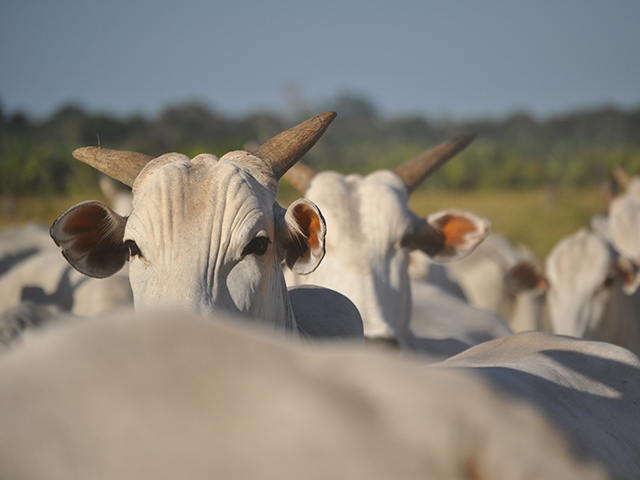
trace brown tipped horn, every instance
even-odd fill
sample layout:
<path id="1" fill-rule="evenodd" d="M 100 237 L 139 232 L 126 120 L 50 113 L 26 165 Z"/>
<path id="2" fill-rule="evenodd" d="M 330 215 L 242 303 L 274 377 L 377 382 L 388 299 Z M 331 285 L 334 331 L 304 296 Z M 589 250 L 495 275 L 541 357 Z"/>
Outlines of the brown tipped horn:
<path id="1" fill-rule="evenodd" d="M 300 193 L 304 195 L 312 180 L 318 172 L 313 168 L 303 163 L 298 162 L 291 167 L 282 177 L 287 181 Z"/>
<path id="2" fill-rule="evenodd" d="M 276 179 L 280 179 L 286 171 L 300 159 L 319 139 L 336 116 L 336 112 L 326 112 L 310 119 L 274 137 L 263 144 L 254 154 L 262 160 L 273 172 Z"/>
<path id="3" fill-rule="evenodd" d="M 626 191 L 631 181 L 631 177 L 623 168 L 616 164 L 613 171 L 613 175 L 619 187 Z"/>
<path id="4" fill-rule="evenodd" d="M 475 139 L 475 134 L 462 134 L 438 145 L 406 162 L 395 169 L 394 173 L 400 177 L 406 184 L 410 193 L 429 176 L 442 166 L 447 161 L 468 146 Z"/>
<path id="5" fill-rule="evenodd" d="M 82 147 L 73 151 L 72 155 L 77 159 L 91 166 L 114 179 L 132 187 L 135 180 L 142 169 L 153 157 L 148 156 L 137 152 L 112 150 L 98 147 Z"/>

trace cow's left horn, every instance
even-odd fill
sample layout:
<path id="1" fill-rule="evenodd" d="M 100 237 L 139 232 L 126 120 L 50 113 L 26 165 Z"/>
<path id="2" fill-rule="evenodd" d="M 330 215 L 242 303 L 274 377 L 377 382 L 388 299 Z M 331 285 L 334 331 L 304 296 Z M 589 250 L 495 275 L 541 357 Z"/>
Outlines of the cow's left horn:
<path id="1" fill-rule="evenodd" d="M 262 160 L 273 171 L 275 178 L 279 180 L 289 168 L 297 162 L 319 139 L 336 116 L 336 112 L 326 112 L 310 119 L 272 138 L 263 144 L 254 154 Z"/>
<path id="2" fill-rule="evenodd" d="M 430 175 L 438 169 L 448 160 L 468 146 L 475 139 L 475 134 L 462 134 L 438 145 L 406 162 L 395 169 L 394 173 L 400 177 L 406 184 L 410 193 L 425 180 Z"/>
<path id="3" fill-rule="evenodd" d="M 613 175 L 617 183 L 623 190 L 627 189 L 631 181 L 631 177 L 620 165 L 616 165 L 613 171 Z"/>
<path id="4" fill-rule="evenodd" d="M 96 147 L 82 147 L 73 151 L 72 155 L 77 159 L 91 166 L 114 179 L 132 187 L 135 180 L 140 172 L 148 162 L 154 158 L 137 152 L 113 150 Z"/>

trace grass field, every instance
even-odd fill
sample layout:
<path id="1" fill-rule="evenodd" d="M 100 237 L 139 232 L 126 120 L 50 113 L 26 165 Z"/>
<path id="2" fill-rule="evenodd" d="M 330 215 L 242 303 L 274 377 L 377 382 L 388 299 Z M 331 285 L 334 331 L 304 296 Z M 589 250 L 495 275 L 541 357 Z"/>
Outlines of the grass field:
<path id="1" fill-rule="evenodd" d="M 604 203 L 596 187 L 588 189 L 560 189 L 553 197 L 545 190 L 474 192 L 428 192 L 419 190 L 413 193 L 410 200 L 410 207 L 417 213 L 424 216 L 437 211 L 449 208 L 457 208 L 471 211 L 489 218 L 493 224 L 493 231 L 503 233 L 513 241 L 525 245 L 541 257 L 545 256 L 559 239 L 583 226 L 587 226 L 592 215 L 604 209 Z M 45 198 L 27 197 L 16 201 L 14 218 L 7 218 L 4 214 L 4 208 L 0 213 L 0 228 L 23 223 L 32 220 L 37 220 L 49 225 L 68 208 L 82 201 L 92 199 L 105 201 L 97 189 L 95 193 L 79 194 L 61 197 L 54 196 Z M 287 204 L 294 200 L 298 195 L 285 186 L 282 190 L 282 202 Z"/>

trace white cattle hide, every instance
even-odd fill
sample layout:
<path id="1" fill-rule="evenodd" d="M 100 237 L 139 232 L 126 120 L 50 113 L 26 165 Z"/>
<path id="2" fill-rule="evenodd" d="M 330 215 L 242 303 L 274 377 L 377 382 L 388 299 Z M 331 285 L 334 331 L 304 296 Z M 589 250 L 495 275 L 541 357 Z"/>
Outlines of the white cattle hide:
<path id="1" fill-rule="evenodd" d="M 56 247 L 49 234 L 48 228 L 41 224 L 36 222 L 32 222 L 24 225 L 6 228 L 0 231 L 0 276 L 27 258 L 43 250 L 56 250 Z"/>
<path id="2" fill-rule="evenodd" d="M 539 384 L 562 394 L 564 422 L 548 412 L 559 403 L 551 393 L 543 405 L 544 391 L 532 392 L 535 401 L 514 398 L 497 385 L 478 368 L 422 368 L 410 362 L 349 347 L 313 348 L 278 341 L 242 327 L 238 320 L 220 315 L 203 319 L 182 311 L 175 316 L 165 311 L 142 316 L 129 315 L 65 324 L 37 336 L 24 348 L 0 357 L 0 478 L 32 480 L 164 480 L 180 478 L 184 480 L 270 478 L 285 480 L 367 479 L 496 480 L 602 480 L 612 478 L 633 479 L 637 473 L 638 425 L 638 362 L 618 354 L 615 364 L 605 358 L 576 355 L 589 361 L 569 370 L 560 356 L 542 346 L 540 357 L 557 358 L 564 385 L 530 374 L 531 385 Z M 580 428 L 588 435 L 603 433 L 601 450 L 590 459 L 591 449 L 576 450 L 574 432 Z M 603 415 L 608 414 L 609 427 L 598 430 Z M 620 433 L 619 442 L 605 434 L 615 428 Z M 628 475 L 629 457 L 636 457 L 635 470 Z M 588 419 L 584 417 L 583 399 L 592 408 Z M 603 378 L 602 366 L 615 367 Z M 591 446 L 588 439 L 580 439 L 577 445 Z"/>
<path id="3" fill-rule="evenodd" d="M 503 389 L 514 397 L 536 405 L 546 414 L 547 420 L 563 432 L 581 457 L 595 460 L 606 468 L 609 479 L 637 479 L 640 466 L 640 407 L 638 400 L 640 393 L 640 359 L 626 349 L 605 342 L 592 342 L 538 332 L 524 332 L 476 346 L 435 366 L 459 369 L 465 368 L 483 377 L 497 388 Z"/>
<path id="4" fill-rule="evenodd" d="M 457 354 L 471 347 L 487 341 L 505 337 L 514 333 L 503 319 L 494 313 L 471 306 L 465 301 L 456 296 L 449 293 L 432 284 L 419 282 L 411 282 L 412 300 L 411 333 L 409 337 L 409 343 L 413 350 L 421 352 L 429 361 L 439 361 Z"/>

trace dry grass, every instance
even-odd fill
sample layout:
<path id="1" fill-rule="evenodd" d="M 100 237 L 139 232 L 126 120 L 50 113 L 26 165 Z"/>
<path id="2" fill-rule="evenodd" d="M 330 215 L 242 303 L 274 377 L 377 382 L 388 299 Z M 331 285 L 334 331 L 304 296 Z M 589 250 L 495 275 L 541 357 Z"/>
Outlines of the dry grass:
<path id="1" fill-rule="evenodd" d="M 418 190 L 411 195 L 410 205 L 411 209 L 422 216 L 448 208 L 457 208 L 471 211 L 489 218 L 493 224 L 493 231 L 503 233 L 515 242 L 524 244 L 543 258 L 559 239 L 583 226 L 587 226 L 592 215 L 604 209 L 604 203 L 596 187 L 582 190 L 570 189 L 560 190 L 554 199 L 544 190 L 475 192 L 429 192 Z M 0 212 L 0 228 L 33 220 L 37 220 L 49 225 L 69 207 L 88 199 L 104 200 L 99 192 L 87 194 L 78 194 L 69 196 L 41 198 L 33 197 L 22 198 L 17 202 L 15 218 L 7 218 Z M 299 196 L 286 185 L 281 192 L 282 204 L 288 204 Z"/>

